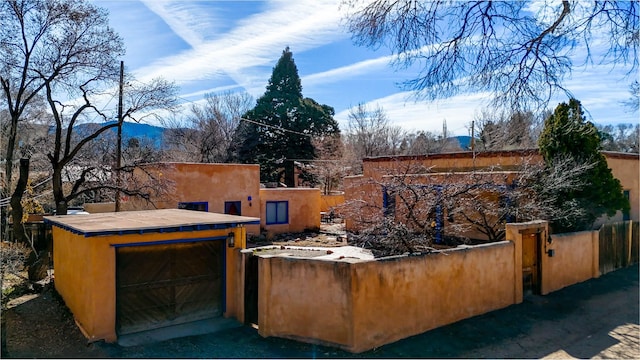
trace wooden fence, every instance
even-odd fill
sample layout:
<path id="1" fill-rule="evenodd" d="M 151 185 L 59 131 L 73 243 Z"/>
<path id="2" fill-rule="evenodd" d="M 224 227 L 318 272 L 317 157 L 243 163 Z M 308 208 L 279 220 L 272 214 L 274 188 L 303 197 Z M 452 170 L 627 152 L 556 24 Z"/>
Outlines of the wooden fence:
<path id="1" fill-rule="evenodd" d="M 604 224 L 599 231 L 599 270 L 602 275 L 620 268 L 626 267 L 632 264 L 639 262 L 639 222 L 628 221 L 609 224 Z"/>

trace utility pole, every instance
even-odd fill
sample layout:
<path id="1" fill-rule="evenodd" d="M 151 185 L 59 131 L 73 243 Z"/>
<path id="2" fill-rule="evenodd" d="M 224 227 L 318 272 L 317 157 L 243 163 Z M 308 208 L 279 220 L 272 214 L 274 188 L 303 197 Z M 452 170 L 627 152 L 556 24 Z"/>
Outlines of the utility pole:
<path id="1" fill-rule="evenodd" d="M 474 126 L 474 120 L 472 120 L 471 127 L 471 151 L 474 152 L 475 139 L 474 134 L 475 127 Z"/>
<path id="2" fill-rule="evenodd" d="M 121 162 L 122 140 L 123 112 L 123 92 L 124 70 L 124 63 L 122 60 L 120 63 L 119 96 L 118 109 L 117 143 L 116 156 L 116 180 L 115 203 L 115 212 L 120 212 L 120 199 L 121 177 Z"/>

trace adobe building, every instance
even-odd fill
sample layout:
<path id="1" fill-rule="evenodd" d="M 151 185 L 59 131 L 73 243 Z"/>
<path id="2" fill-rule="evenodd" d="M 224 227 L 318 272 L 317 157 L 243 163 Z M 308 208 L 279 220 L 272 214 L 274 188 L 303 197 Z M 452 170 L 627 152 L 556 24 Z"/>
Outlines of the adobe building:
<path id="1" fill-rule="evenodd" d="M 164 209 L 183 209 L 260 218 L 260 223 L 246 225 L 247 233 L 255 235 L 266 232 L 267 236 L 282 233 L 319 229 L 320 225 L 321 199 L 320 190 L 316 188 L 262 188 L 260 182 L 259 165 L 249 164 L 216 164 L 194 163 L 170 163 L 144 164 L 144 171 L 139 171 L 137 175 L 141 179 L 148 174 L 168 180 L 171 185 L 171 190 L 160 198 L 151 198 L 152 204 L 144 201 L 128 200 L 121 203 L 123 210 Z M 88 213 L 111 212 L 115 210 L 114 203 L 88 204 L 83 206 Z"/>
<path id="2" fill-rule="evenodd" d="M 386 156 L 363 159 L 363 174 L 346 178 L 344 183 L 345 191 L 345 202 L 364 200 L 377 205 L 381 209 L 385 204 L 384 191 L 377 183 L 381 182 L 385 176 L 393 174 L 405 174 L 425 179 L 423 182 L 433 183 L 436 179 L 438 174 L 453 173 L 462 175 L 472 173 L 511 172 L 518 171 L 524 164 L 532 164 L 541 162 L 542 158 L 538 151 L 532 150 L 494 151 L 476 153 L 472 152 L 464 152 L 418 155 L 396 156 Z M 626 220 L 638 221 L 640 217 L 640 155 L 614 152 L 603 152 L 614 177 L 620 180 L 625 195 L 630 201 L 630 212 L 625 214 L 619 211 L 614 217 L 609 218 L 604 216 L 597 220 L 594 226 Z M 354 230 L 358 229 L 358 219 L 346 218 L 347 229 Z M 429 176 L 433 179 L 426 180 Z"/>
<path id="3" fill-rule="evenodd" d="M 82 215 L 46 216 L 45 221 L 52 225 L 54 244 L 55 287 L 72 313 L 78 326 L 90 342 L 102 340 L 112 343 L 124 336 L 200 322 L 200 327 L 214 326 L 217 318 L 243 318 L 243 279 L 239 278 L 237 269 L 240 249 L 246 248 L 246 226 L 259 224 L 258 218 L 176 209 L 134 211 Z"/>

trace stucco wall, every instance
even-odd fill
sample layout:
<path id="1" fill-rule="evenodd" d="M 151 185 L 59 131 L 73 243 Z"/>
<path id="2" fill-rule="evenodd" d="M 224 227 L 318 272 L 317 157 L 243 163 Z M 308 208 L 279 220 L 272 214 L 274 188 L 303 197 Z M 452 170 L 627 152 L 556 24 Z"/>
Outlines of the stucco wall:
<path id="1" fill-rule="evenodd" d="M 95 322 L 100 322 L 108 326 L 112 322 L 115 329 L 115 322 L 95 317 L 101 313 L 95 314 L 93 280 L 88 280 L 91 269 L 91 265 L 94 254 L 93 246 L 86 243 L 86 238 L 54 226 L 52 230 L 53 238 L 53 259 L 55 275 L 54 285 L 57 291 L 63 298 L 67 306 L 71 311 L 84 334 L 91 340 L 103 338 L 109 341 L 116 340 L 112 330 L 96 329 Z M 115 291 L 106 286 L 102 290 L 98 289 L 98 296 Z"/>
<path id="2" fill-rule="evenodd" d="M 553 256 L 551 257 L 543 253 L 542 282 L 542 293 L 546 294 L 577 283 L 599 276 L 599 235 L 598 231 L 586 231 L 574 233 L 551 235 L 552 242 L 547 245 L 547 249 L 553 249 Z"/>
<path id="3" fill-rule="evenodd" d="M 640 160 L 637 155 L 609 153 L 605 153 L 608 165 L 611 170 L 614 177 L 620 180 L 623 190 L 628 190 L 630 193 L 630 214 L 631 220 L 640 221 Z M 623 214 L 619 211 L 614 217 L 610 218 L 604 216 L 596 221 L 596 227 L 604 223 L 623 221 Z"/>
<path id="4" fill-rule="evenodd" d="M 187 239 L 201 239 L 217 237 L 226 237 L 229 232 L 235 232 L 236 243 L 234 248 L 226 248 L 226 317 L 237 317 L 238 309 L 244 305 L 238 303 L 237 287 L 240 283 L 237 278 L 238 257 L 235 253 L 236 249 L 246 247 L 246 228 L 240 227 L 231 229 L 164 233 L 156 233 L 86 237 L 53 226 L 54 252 L 55 287 L 73 314 L 82 331 L 89 341 L 104 340 L 110 342 L 117 340 L 116 329 L 116 251 L 115 244 L 138 244 L 162 241 L 181 241 Z"/>
<path id="5" fill-rule="evenodd" d="M 226 201 L 241 201 L 241 216 L 260 217 L 260 182 L 259 165 L 247 164 L 213 164 L 191 163 L 163 163 L 145 165 L 145 171 L 156 172 L 154 176 L 161 176 L 173 182 L 173 187 L 170 195 L 164 196 L 160 199 L 151 199 L 155 206 L 146 202 L 126 201 L 121 203 L 124 210 L 143 210 L 156 208 L 161 209 L 178 208 L 178 202 L 208 202 L 208 212 L 224 213 Z M 249 233 L 259 234 L 259 225 L 247 225 L 246 229 Z M 136 175 L 142 178 L 145 176 L 140 170 Z M 92 205 L 86 204 L 84 209 L 92 209 Z"/>
<path id="6" fill-rule="evenodd" d="M 326 212 L 333 208 L 343 204 L 345 200 L 345 198 L 344 193 L 340 194 L 330 195 L 321 195 L 321 202 L 320 211 L 322 212 Z"/>
<path id="7" fill-rule="evenodd" d="M 363 162 L 363 175 L 366 177 L 376 177 L 392 173 L 406 173 L 406 169 L 429 169 L 436 172 L 453 170 L 458 171 L 464 171 L 479 170 L 490 167 L 500 166 L 502 170 L 510 170 L 519 165 L 527 161 L 539 161 L 541 158 L 535 150 L 523 150 L 519 151 L 507 151 L 479 152 L 474 154 L 470 152 L 447 153 L 426 155 L 408 156 L 382 157 L 366 159 Z"/>
<path id="8" fill-rule="evenodd" d="M 481 314 L 513 304 L 513 244 L 505 242 L 450 251 L 445 254 L 435 254 L 417 257 L 399 258 L 388 261 L 371 262 L 356 264 L 353 285 L 354 340 L 352 351 L 360 352 L 466 318 Z"/>
<path id="9" fill-rule="evenodd" d="M 276 336 L 297 339 L 303 341 L 347 348 L 352 342 L 353 315 L 352 306 L 351 275 L 352 269 L 350 263 L 273 257 L 259 259 L 259 291 L 258 314 L 259 333 L 263 336 Z"/>
<path id="10" fill-rule="evenodd" d="M 259 191 L 261 214 L 260 212 L 261 227 L 267 231 L 268 235 L 289 232 L 301 232 L 310 229 L 320 229 L 320 189 L 314 188 L 264 188 Z M 266 201 L 288 201 L 288 222 L 285 224 L 266 224 Z"/>
<path id="11" fill-rule="evenodd" d="M 396 173 L 417 173 L 445 171 L 475 171 L 497 167 L 501 170 L 513 170 L 517 169 L 526 162 L 533 163 L 543 161 L 537 150 L 518 150 L 514 151 L 496 151 L 475 153 L 465 152 L 409 156 L 401 156 L 370 158 L 363 161 L 363 179 L 369 179 L 380 180 L 384 175 Z M 610 152 L 603 152 L 614 177 L 620 180 L 623 189 L 630 192 L 630 203 L 631 207 L 630 214 L 631 220 L 640 221 L 640 158 L 638 154 L 630 154 Z M 623 217 L 620 211 L 614 217 L 610 218 L 603 216 L 595 222 L 594 229 L 605 223 L 622 221 Z M 345 199 L 348 203 L 353 198 L 345 188 Z M 373 192 L 370 197 L 382 196 L 379 192 Z"/>
<path id="12" fill-rule="evenodd" d="M 508 306 L 514 303 L 513 285 L 514 247 L 509 241 L 450 251 L 446 254 L 436 254 L 363 262 L 336 262 L 317 260 L 273 257 L 259 259 L 259 333 L 264 336 L 288 337 L 308 342 L 334 345 L 353 352 L 360 352 L 472 316 Z"/>
<path id="13" fill-rule="evenodd" d="M 351 176 L 343 179 L 345 198 L 345 204 L 342 210 L 345 224 L 345 228 L 350 231 L 358 231 L 379 220 L 382 213 L 383 200 L 382 191 L 382 186 L 371 179 L 363 176 Z"/>

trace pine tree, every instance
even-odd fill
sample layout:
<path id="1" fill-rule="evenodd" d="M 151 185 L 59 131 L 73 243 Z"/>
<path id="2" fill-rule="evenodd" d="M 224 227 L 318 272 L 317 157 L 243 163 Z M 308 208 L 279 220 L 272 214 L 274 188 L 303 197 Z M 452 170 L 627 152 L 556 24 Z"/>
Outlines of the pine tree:
<path id="1" fill-rule="evenodd" d="M 301 81 L 291 52 L 287 46 L 274 68 L 265 92 L 257 101 L 256 106 L 245 114 L 234 135 L 234 144 L 231 149 L 230 160 L 242 163 L 260 163 L 261 182 L 279 182 L 284 177 L 287 186 L 294 186 L 294 160 L 302 162 L 315 159 L 316 155 L 311 138 L 339 134 L 338 123 L 333 119 L 334 109 L 327 105 L 322 105 L 309 98 L 303 98 Z"/>
<path id="2" fill-rule="evenodd" d="M 583 230 L 590 228 L 598 217 L 605 214 L 609 216 L 615 215 L 616 210 L 629 210 L 629 202 L 624 196 L 620 181 L 613 176 L 602 151 L 600 134 L 594 124 L 585 120 L 580 102 L 575 99 L 570 99 L 569 104 L 562 103 L 557 106 L 553 114 L 545 120 L 544 128 L 539 140 L 539 148 L 547 167 L 551 167 L 556 162 L 562 159 L 571 158 L 576 164 L 591 164 L 590 168 L 584 173 L 580 187 L 554 195 L 556 205 L 562 207 L 571 202 L 578 205 L 582 210 L 580 214 L 568 219 L 552 222 L 555 231 L 559 232 Z"/>

